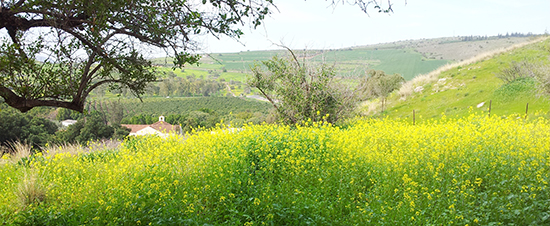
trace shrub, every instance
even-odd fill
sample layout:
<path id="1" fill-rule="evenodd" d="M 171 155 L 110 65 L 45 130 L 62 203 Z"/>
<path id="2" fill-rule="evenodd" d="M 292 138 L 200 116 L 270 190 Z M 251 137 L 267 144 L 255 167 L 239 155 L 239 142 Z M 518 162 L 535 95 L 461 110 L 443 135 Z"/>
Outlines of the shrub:
<path id="1" fill-rule="evenodd" d="M 319 65 L 309 65 L 305 62 L 300 62 L 291 50 L 287 48 L 292 57 L 283 58 L 285 57 L 274 56 L 271 60 L 263 61 L 261 65 L 256 63 L 251 69 L 253 75 L 249 78 L 247 82 L 250 87 L 257 88 L 261 93 L 274 107 L 278 117 L 283 123 L 290 124 L 299 124 L 309 120 L 316 122 L 323 121 L 334 123 L 340 119 L 345 117 L 352 111 L 356 104 L 355 91 L 336 82 L 336 76 L 334 71 L 334 67 L 323 63 Z"/>
<path id="2" fill-rule="evenodd" d="M 26 172 L 22 181 L 17 185 L 16 193 L 20 206 L 23 210 L 30 207 L 30 205 L 38 205 L 44 201 L 46 197 L 46 192 L 45 188 L 41 185 L 35 172 Z"/>
<path id="3" fill-rule="evenodd" d="M 517 62 L 513 60 L 510 66 L 510 67 L 504 69 L 495 75 L 506 83 L 510 83 L 518 79 L 523 78 L 527 78 L 529 77 L 534 78 L 536 77 L 534 64 L 530 63 L 526 61 Z"/>

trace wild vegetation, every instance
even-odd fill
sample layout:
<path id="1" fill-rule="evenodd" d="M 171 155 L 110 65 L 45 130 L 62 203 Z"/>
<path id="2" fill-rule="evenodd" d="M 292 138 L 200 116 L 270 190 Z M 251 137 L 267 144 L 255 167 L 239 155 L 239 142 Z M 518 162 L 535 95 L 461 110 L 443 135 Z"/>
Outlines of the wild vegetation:
<path id="1" fill-rule="evenodd" d="M 239 118 L 247 120 L 254 118 L 251 122 L 257 120 L 256 124 L 265 120 L 261 119 L 269 115 L 271 107 L 268 103 L 259 101 L 233 97 L 196 97 L 192 98 L 154 98 L 146 99 L 142 102 L 136 99 L 130 100 L 124 100 L 120 102 L 124 111 L 123 121 L 130 120 L 135 116 L 144 115 L 150 117 L 153 122 L 157 122 L 159 114 L 167 117 L 168 122 L 176 124 L 184 122 L 180 121 L 175 121 L 171 122 L 171 115 L 188 115 L 194 112 L 201 111 L 206 113 L 218 115 L 219 119 L 216 123 L 219 123 L 221 119 L 227 123 L 239 121 Z M 152 123 L 148 120 L 141 123 Z"/>
<path id="2" fill-rule="evenodd" d="M 141 98 L 154 97 L 179 97 L 208 96 L 222 96 L 223 92 L 219 92 L 225 89 L 226 85 L 221 81 L 214 79 L 203 79 L 199 77 L 197 79 L 193 74 L 185 77 L 177 77 L 171 70 L 167 75 L 163 74 L 158 75 L 159 77 L 159 81 L 149 83 L 146 88 Z M 126 89 L 110 92 L 106 88 L 108 87 L 102 87 L 94 91 L 91 100 L 100 99 L 112 99 L 118 96 L 127 97 L 135 97 L 130 90 Z"/>
<path id="3" fill-rule="evenodd" d="M 2 109 L 3 103 L 0 107 L 0 146 L 7 146 L 13 142 L 20 141 L 31 145 L 35 147 L 43 146 L 49 141 L 54 140 L 54 135 L 58 128 L 58 126 L 53 122 L 42 117 L 38 117 L 35 115 L 18 113 L 12 109 Z"/>
<path id="4" fill-rule="evenodd" d="M 0 171 L 0 224 L 46 225 L 59 224 L 81 225 L 128 224 L 158 225 L 175 224 L 198 225 L 208 224 L 253 225 L 259 224 L 280 225 L 336 224 L 341 225 L 401 225 L 450 224 L 454 225 L 531 224 L 543 225 L 550 223 L 548 183 L 550 179 L 549 152 L 550 146 L 550 122 L 545 118 L 530 117 L 526 120 L 482 115 L 472 115 L 458 120 L 432 120 L 414 125 L 405 121 L 385 119 L 362 119 L 345 129 L 322 123 L 293 128 L 281 125 L 264 125 L 248 126 L 237 132 L 231 132 L 224 128 L 196 133 L 183 141 L 181 137 L 173 136 L 167 139 L 151 136 L 126 140 L 119 149 L 106 149 L 85 153 L 80 152 L 58 153 L 64 149 L 55 149 L 30 157 L 3 156 Z"/>

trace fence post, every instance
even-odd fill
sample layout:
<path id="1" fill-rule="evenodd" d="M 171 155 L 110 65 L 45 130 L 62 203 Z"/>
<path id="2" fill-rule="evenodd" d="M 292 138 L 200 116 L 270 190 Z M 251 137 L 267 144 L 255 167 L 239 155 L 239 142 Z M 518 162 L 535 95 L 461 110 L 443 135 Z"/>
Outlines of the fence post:
<path id="1" fill-rule="evenodd" d="M 415 125 L 415 110 L 413 110 L 413 125 Z"/>
<path id="2" fill-rule="evenodd" d="M 526 106 L 525 119 L 527 118 L 528 111 L 528 107 L 529 105 L 527 102 Z"/>
<path id="3" fill-rule="evenodd" d="M 492 100 L 490 100 L 489 109 L 489 115 L 488 115 L 490 118 L 492 106 Z"/>

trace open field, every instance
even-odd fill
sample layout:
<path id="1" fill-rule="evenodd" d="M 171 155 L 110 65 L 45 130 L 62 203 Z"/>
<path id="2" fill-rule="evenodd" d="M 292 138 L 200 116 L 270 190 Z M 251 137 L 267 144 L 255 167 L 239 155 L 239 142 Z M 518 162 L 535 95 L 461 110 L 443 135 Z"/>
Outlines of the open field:
<path id="1" fill-rule="evenodd" d="M 514 37 L 502 38 L 490 37 L 486 40 L 462 41 L 461 37 L 449 37 L 432 39 L 411 40 L 339 49 L 317 50 L 294 50 L 300 60 L 307 60 L 313 62 L 324 62 L 335 65 L 339 76 L 347 77 L 363 76 L 367 69 L 383 70 L 387 73 L 399 73 L 408 81 L 418 75 L 427 73 L 445 64 L 464 60 L 486 51 L 490 51 L 530 40 L 530 37 Z M 250 66 L 257 62 L 270 59 L 273 55 L 287 55 L 286 51 L 280 50 L 273 50 L 269 51 L 251 51 L 235 53 L 214 53 L 203 56 L 200 67 L 189 65 L 185 68 L 190 72 L 180 73 L 175 72 L 179 76 L 186 76 L 193 73 L 199 77 L 201 73 L 195 71 L 216 71 L 227 81 L 232 80 L 244 82 Z M 160 70 L 170 70 L 171 60 L 155 59 L 153 63 L 168 67 Z"/>
<path id="2" fill-rule="evenodd" d="M 408 49 L 368 49 L 354 49 L 339 51 L 331 51 L 324 54 L 316 56 L 314 59 L 319 62 L 323 60 L 329 63 L 334 61 L 337 69 L 342 76 L 354 77 L 364 75 L 365 71 L 369 69 L 382 70 L 389 74 L 397 73 L 402 75 L 406 80 L 410 80 L 419 74 L 427 73 L 449 62 L 445 60 L 434 59 L 428 60 L 418 53 Z"/>
<path id="3" fill-rule="evenodd" d="M 416 125 L 401 120 L 377 119 L 359 120 L 346 129 L 325 125 L 292 128 L 279 125 L 248 126 L 237 133 L 222 129 L 202 132 L 184 139 L 180 137 L 144 137 L 126 140 L 119 148 L 86 152 L 51 147 L 45 154 L 2 156 L 0 167 L 0 224 L 41 225 L 245 225 L 497 225 L 546 225 L 550 223 L 550 194 L 548 184 L 550 180 L 550 122 L 543 118 L 526 120 L 472 115 L 466 118 L 423 122 Z"/>
<path id="4" fill-rule="evenodd" d="M 371 49 L 375 48 L 380 49 L 412 49 L 416 52 L 420 53 L 424 57 L 430 59 L 441 59 L 453 62 L 459 62 L 470 58 L 484 52 L 488 52 L 511 46 L 515 44 L 526 42 L 534 38 L 532 37 L 510 37 L 504 38 L 492 37 L 488 37 L 485 39 L 477 40 L 463 41 L 464 37 L 446 37 L 442 38 L 409 40 L 373 45 L 353 48 L 367 48 Z"/>
<path id="5" fill-rule="evenodd" d="M 0 157 L 0 202 L 0 225 L 299 225 L 550 225 L 550 141 L 549 98 L 541 93 L 535 80 L 525 77 L 506 84 L 495 75 L 515 62 L 523 61 L 537 65 L 547 65 L 550 58 L 550 40 L 544 40 L 506 52 L 460 64 L 410 81 L 411 88 L 422 87 L 416 92 L 395 92 L 388 100 L 388 110 L 377 117 L 351 119 L 339 127 L 325 123 L 294 127 L 275 124 L 246 125 L 237 130 L 233 128 L 204 129 L 185 136 L 172 136 L 166 139 L 154 136 L 130 138 L 117 147 L 106 147 L 93 150 L 73 147 L 45 147 L 43 152 L 32 155 L 28 149 Z M 123 100 L 127 113 L 182 114 L 186 112 L 215 110 L 223 114 L 245 110 L 242 121 L 256 112 L 266 112 L 270 104 L 236 98 L 148 98 L 142 103 L 137 100 Z M 386 54 L 388 59 L 400 59 L 396 55 L 398 50 L 422 58 L 416 51 L 382 49 L 368 51 Z M 356 52 L 354 57 L 362 57 L 373 65 L 383 63 Z M 176 76 L 189 76 L 184 74 L 198 69 L 187 69 Z M 338 58 L 337 53 L 326 53 L 326 57 Z M 529 115 L 524 114 L 525 104 L 529 102 Z M 413 109 L 416 113 L 415 123 L 411 119 Z M 489 117 L 488 102 L 493 103 Z M 311 60 L 322 56 L 312 55 Z"/>

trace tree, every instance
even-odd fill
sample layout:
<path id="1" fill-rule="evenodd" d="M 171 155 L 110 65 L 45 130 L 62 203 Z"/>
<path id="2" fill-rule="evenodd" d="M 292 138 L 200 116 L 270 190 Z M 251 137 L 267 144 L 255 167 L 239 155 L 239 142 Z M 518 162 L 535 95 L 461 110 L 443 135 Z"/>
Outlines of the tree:
<path id="1" fill-rule="evenodd" d="M 101 139 L 108 139 L 110 138 L 121 139 L 128 135 L 129 131 L 119 125 L 110 126 L 105 123 L 104 118 L 101 112 L 93 111 L 84 118 L 80 119 L 77 123 L 69 126 L 66 130 L 62 131 L 58 131 L 56 135 L 59 142 L 64 142 L 71 143 L 76 141 L 82 144 L 86 144 L 89 141 Z"/>
<path id="2" fill-rule="evenodd" d="M 56 119 L 57 121 L 61 121 L 69 119 L 73 119 L 71 114 L 71 110 L 63 108 L 59 108 L 57 113 L 56 115 Z"/>
<path id="3" fill-rule="evenodd" d="M 150 60 L 146 59 L 144 55 L 145 49 L 158 48 L 173 56 L 175 67 L 197 63 L 201 57 L 194 52 L 200 47 L 195 37 L 204 34 L 210 34 L 217 37 L 224 35 L 238 39 L 243 33 L 237 26 L 249 20 L 253 27 L 257 27 L 275 7 L 272 0 L 251 0 L 247 1 L 221 0 L 184 1 L 180 0 L 28 0 L 1 0 L 0 5 L 0 29 L 7 32 L 8 37 L 2 38 L 0 46 L 0 95 L 8 105 L 24 112 L 38 106 L 50 106 L 61 107 L 83 112 L 86 99 L 91 91 L 102 85 L 109 85 L 110 90 L 127 89 L 138 96 L 144 93 L 148 83 L 156 80 L 155 73 Z M 379 0 L 356 0 L 351 3 L 357 5 L 367 13 L 367 7 L 372 6 L 381 12 L 391 12 L 391 3 L 384 7 Z M 331 0 L 334 6 L 345 0 Z"/>
<path id="4" fill-rule="evenodd" d="M 157 80 L 150 61 L 144 57 L 139 44 L 162 49 L 174 57 L 174 65 L 180 66 L 197 63 L 200 57 L 193 52 L 199 48 L 194 36 L 207 33 L 217 36 L 222 35 L 238 38 L 243 32 L 235 26 L 249 18 L 254 26 L 258 26 L 273 6 L 271 0 L 245 1 L 221 0 L 203 0 L 202 4 L 194 1 L 167 0 L 161 1 L 139 0 L 6 0 L 1 2 L 0 21 L 0 29 L 5 28 L 9 36 L 1 41 L 0 54 L 0 94 L 8 105 L 25 112 L 37 106 L 51 106 L 62 107 L 82 112 L 87 95 L 99 86 L 109 84 L 111 89 L 127 88 L 138 96 L 144 93 L 147 83 Z"/>
<path id="5" fill-rule="evenodd" d="M 109 109 L 108 110 L 107 112 L 109 125 L 120 125 L 121 123 L 121 121 L 124 117 L 124 108 L 122 104 L 120 103 L 120 99 L 119 101 L 113 101 L 108 104 Z"/>
<path id="6" fill-rule="evenodd" d="M 11 142 L 19 141 L 33 145 L 35 147 L 41 146 L 52 140 L 57 129 L 57 125 L 49 120 L 28 114 L 23 114 L 10 109 L 3 109 L 0 113 L 0 145 L 5 145 Z"/>
<path id="7" fill-rule="evenodd" d="M 381 98 L 382 104 L 382 111 L 384 111 L 384 107 L 386 99 L 389 94 L 395 90 L 400 88 L 405 81 L 405 80 L 401 75 L 397 74 L 387 74 L 383 71 L 373 70 L 369 70 L 367 79 L 363 80 L 364 93 L 367 98 L 377 98 L 375 97 Z"/>
<path id="8" fill-rule="evenodd" d="M 305 63 L 300 63 L 293 52 L 287 48 L 292 57 L 284 58 L 276 56 L 270 60 L 262 62 L 262 65 L 256 63 L 251 69 L 253 75 L 247 82 L 250 87 L 257 88 L 260 92 L 275 108 L 279 119 L 288 124 L 296 124 L 308 120 L 317 121 L 321 121 L 325 120 L 329 122 L 334 123 L 348 113 L 355 105 L 355 91 L 350 89 L 344 88 L 335 82 L 335 75 L 334 68 L 324 63 L 317 66 L 306 65 Z"/>

